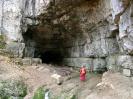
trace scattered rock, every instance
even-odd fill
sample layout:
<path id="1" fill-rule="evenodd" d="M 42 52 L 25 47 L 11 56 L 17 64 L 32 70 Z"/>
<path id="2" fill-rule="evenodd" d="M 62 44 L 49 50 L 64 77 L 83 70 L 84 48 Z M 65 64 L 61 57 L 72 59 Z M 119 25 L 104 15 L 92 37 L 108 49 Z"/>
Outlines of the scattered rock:
<path id="1" fill-rule="evenodd" d="M 51 76 L 55 82 L 56 83 L 59 85 L 61 85 L 63 82 L 62 76 L 57 74 L 54 74 Z"/>
<path id="2" fill-rule="evenodd" d="M 42 60 L 39 58 L 32 58 L 32 65 L 35 65 L 42 64 Z"/>
<path id="3" fill-rule="evenodd" d="M 32 63 L 32 58 L 26 58 L 22 59 L 23 66 L 24 65 L 31 65 Z"/>
<path id="4" fill-rule="evenodd" d="M 44 69 L 44 67 L 42 66 L 38 68 L 39 71 L 43 71 Z"/>
<path id="5" fill-rule="evenodd" d="M 131 75 L 131 70 L 129 69 L 123 69 L 123 75 L 128 76 L 126 77 L 130 77 L 132 74 Z"/>
<path id="6" fill-rule="evenodd" d="M 42 64 L 42 60 L 39 58 L 32 58 L 28 57 L 26 58 L 27 57 L 24 58 L 20 60 L 19 59 L 20 63 L 22 63 L 24 65 L 33 65 L 38 66 L 36 65 Z"/>

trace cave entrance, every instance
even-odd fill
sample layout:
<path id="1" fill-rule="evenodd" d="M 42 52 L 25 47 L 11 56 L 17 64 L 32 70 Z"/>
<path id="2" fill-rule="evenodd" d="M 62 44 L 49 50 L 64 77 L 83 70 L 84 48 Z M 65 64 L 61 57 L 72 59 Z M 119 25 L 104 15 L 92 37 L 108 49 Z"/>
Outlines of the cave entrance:
<path id="1" fill-rule="evenodd" d="M 27 33 L 26 31 L 23 35 L 24 39 L 26 45 L 24 53 L 24 57 L 30 57 L 37 58 L 41 58 L 43 63 L 50 64 L 55 64 L 60 65 L 62 63 L 63 59 L 62 44 L 62 40 L 59 35 L 55 35 L 53 31 L 46 31 L 46 28 L 44 27 L 36 27 L 30 26 L 29 28 L 28 26 Z"/>
<path id="2" fill-rule="evenodd" d="M 60 52 L 58 51 L 59 52 L 55 51 L 46 51 L 40 54 L 41 57 L 39 58 L 41 58 L 43 63 L 50 64 L 50 63 L 55 64 L 60 64 L 61 63 L 63 58 Z"/>

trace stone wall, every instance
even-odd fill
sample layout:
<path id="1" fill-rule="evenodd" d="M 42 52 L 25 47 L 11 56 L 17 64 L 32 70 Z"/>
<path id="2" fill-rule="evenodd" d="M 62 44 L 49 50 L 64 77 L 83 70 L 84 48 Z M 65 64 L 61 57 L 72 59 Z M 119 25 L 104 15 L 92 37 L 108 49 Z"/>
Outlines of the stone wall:
<path id="1" fill-rule="evenodd" d="M 129 0 L 70 0 L 0 0 L 0 33 L 6 35 L 6 41 L 7 47 L 6 45 L 7 50 L 13 53 L 15 57 L 40 57 L 41 54 L 47 51 L 55 51 L 60 52 L 63 57 L 63 61 L 62 62 L 64 65 L 80 67 L 82 64 L 86 64 L 89 69 L 92 68 L 95 70 L 101 70 L 106 68 L 119 71 L 121 67 L 127 69 L 126 65 L 119 61 L 122 57 L 127 56 L 130 63 L 129 70 L 132 66 L 132 55 L 133 51 L 132 28 L 132 10 L 133 2 Z"/>
<path id="2" fill-rule="evenodd" d="M 66 30 L 70 29 L 68 33 L 64 33 L 63 44 L 63 53 L 65 57 L 64 60 L 65 64 L 71 66 L 79 66 L 79 67 L 83 64 L 85 64 L 89 69 L 98 70 L 104 70 L 106 66 L 110 64 L 107 60 L 107 58 L 119 53 L 119 46 L 117 42 L 116 36 L 118 35 L 118 29 L 115 29 L 112 21 L 113 21 L 110 10 L 111 10 L 111 8 L 109 2 L 102 0 L 103 1 L 99 0 L 95 1 L 90 1 L 82 3 L 71 12 L 72 14 L 67 14 L 64 16 L 69 18 L 67 21 L 67 27 L 65 22 L 64 24 L 62 20 L 62 24 L 67 28 Z"/>

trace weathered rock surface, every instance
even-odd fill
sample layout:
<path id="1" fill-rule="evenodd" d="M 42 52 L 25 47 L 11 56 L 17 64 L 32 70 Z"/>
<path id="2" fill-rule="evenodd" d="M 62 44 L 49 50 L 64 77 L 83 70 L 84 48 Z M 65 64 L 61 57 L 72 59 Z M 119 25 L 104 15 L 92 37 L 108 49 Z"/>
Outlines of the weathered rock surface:
<path id="1" fill-rule="evenodd" d="M 128 77 L 131 77 L 132 75 L 131 71 L 132 72 L 130 69 L 123 69 L 123 74 Z"/>
<path id="2" fill-rule="evenodd" d="M 124 76 L 119 73 L 114 73 L 108 72 L 104 74 L 102 78 L 102 82 L 98 84 L 97 85 L 96 89 L 94 89 L 94 91 L 84 99 L 132 99 L 133 97 L 133 93 L 132 95 L 133 89 L 132 85 L 133 80 L 131 78 L 127 77 Z"/>
<path id="3" fill-rule="evenodd" d="M 117 62 L 122 58 L 114 55 L 116 54 L 119 56 L 127 55 L 130 57 L 125 61 L 130 61 L 130 64 L 128 64 L 128 67 L 132 68 L 132 61 L 131 63 L 133 52 L 133 39 L 132 41 L 133 36 L 132 29 L 133 31 L 132 20 L 132 12 L 133 2 L 130 0 L 76 0 L 78 1 L 72 0 L 22 0 L 0 0 L 0 33 L 6 36 L 7 49 L 17 57 L 40 57 L 51 58 L 51 56 L 56 56 L 58 61 L 59 61 L 63 64 L 71 66 L 81 66 L 82 63 L 85 63 L 88 68 L 94 67 L 93 70 L 102 69 L 106 67 L 113 70 L 118 69 L 118 71 L 120 66 L 126 68 L 127 64 L 122 62 Z M 53 52 L 54 55 L 49 53 Z"/>
<path id="4" fill-rule="evenodd" d="M 21 59 L 23 58 L 17 58 L 13 59 L 13 62 L 18 65 L 26 65 L 24 66 L 32 65 L 36 66 L 40 64 L 42 64 L 42 60 L 40 58 L 36 58 L 26 57 L 25 58 Z"/>

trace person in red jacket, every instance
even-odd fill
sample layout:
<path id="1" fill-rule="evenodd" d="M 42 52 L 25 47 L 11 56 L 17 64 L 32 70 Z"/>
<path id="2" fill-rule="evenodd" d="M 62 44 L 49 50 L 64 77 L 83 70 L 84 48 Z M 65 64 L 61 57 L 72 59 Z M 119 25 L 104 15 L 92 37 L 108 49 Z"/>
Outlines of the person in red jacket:
<path id="1" fill-rule="evenodd" d="M 80 79 L 81 81 L 85 81 L 86 79 L 86 70 L 85 65 L 83 65 L 80 70 Z"/>

